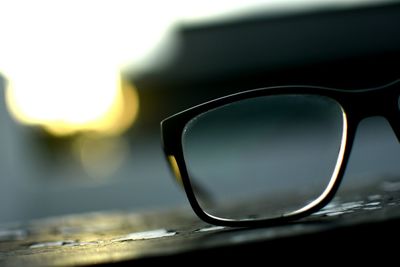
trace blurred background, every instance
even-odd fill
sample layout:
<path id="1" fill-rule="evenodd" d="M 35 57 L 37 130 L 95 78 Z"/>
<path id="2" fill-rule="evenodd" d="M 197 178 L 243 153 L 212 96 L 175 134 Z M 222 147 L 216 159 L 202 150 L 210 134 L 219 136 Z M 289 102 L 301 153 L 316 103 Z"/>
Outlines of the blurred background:
<path id="1" fill-rule="evenodd" d="M 157 210 L 187 205 L 185 197 L 172 178 L 163 155 L 160 142 L 159 123 L 163 118 L 199 103 L 234 92 L 273 85 L 307 84 L 354 89 L 381 85 L 400 77 L 400 1 L 357 0 L 213 1 L 101 1 L 0 0 L 0 126 L 0 223 L 25 220 L 63 214 L 110 210 Z M 375 182 L 380 179 L 392 179 L 395 184 L 400 172 L 398 144 L 386 122 L 377 118 L 363 122 L 346 178 L 348 187 Z"/>

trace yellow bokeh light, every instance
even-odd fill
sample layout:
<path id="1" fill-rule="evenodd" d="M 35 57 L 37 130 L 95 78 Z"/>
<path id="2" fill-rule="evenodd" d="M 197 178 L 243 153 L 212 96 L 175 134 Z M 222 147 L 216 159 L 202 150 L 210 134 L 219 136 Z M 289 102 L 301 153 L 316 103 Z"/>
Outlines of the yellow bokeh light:
<path id="1" fill-rule="evenodd" d="M 125 81 L 114 71 L 115 75 L 112 75 L 112 70 L 103 74 L 99 71 L 100 79 L 91 81 L 86 76 L 81 79 L 77 79 L 78 75 L 74 76 L 73 82 L 59 82 L 50 76 L 42 81 L 38 81 L 32 82 L 32 79 L 27 79 L 31 84 L 24 84 L 24 79 L 17 80 L 18 82 L 11 81 L 6 91 L 6 103 L 13 117 L 20 122 L 24 124 L 41 126 L 50 133 L 59 136 L 69 135 L 81 132 L 94 132 L 105 135 L 117 135 L 122 133 L 131 126 L 137 115 L 139 107 L 139 101 L 136 89 L 132 85 Z M 36 85 L 35 90 L 30 89 Z"/>
<path id="2" fill-rule="evenodd" d="M 72 147 L 75 155 L 81 163 L 83 168 L 90 178 L 94 178 L 98 181 L 103 181 L 117 171 L 129 156 L 129 146 L 123 137 L 108 137 L 92 135 L 93 136 L 81 136 L 75 139 Z"/>
<path id="3" fill-rule="evenodd" d="M 16 0 L 0 1 L 0 9 L 4 13 L 0 18 L 0 31 L 4 41 L 0 45 L 0 72 L 7 78 L 6 102 L 11 115 L 21 124 L 40 126 L 50 133 L 58 136 L 69 135 L 81 132 L 95 132 L 106 135 L 117 135 L 123 132 L 133 123 L 138 111 L 138 97 L 135 87 L 121 80 L 120 72 L 142 61 L 160 42 L 167 30 L 170 18 L 162 9 L 154 9 L 152 4 L 143 4 L 129 0 L 108 1 L 88 0 L 65 0 L 61 1 L 45 0 L 32 1 Z M 148 16 L 150 11 L 153 16 Z M 155 15 L 158 19 L 154 20 Z"/>

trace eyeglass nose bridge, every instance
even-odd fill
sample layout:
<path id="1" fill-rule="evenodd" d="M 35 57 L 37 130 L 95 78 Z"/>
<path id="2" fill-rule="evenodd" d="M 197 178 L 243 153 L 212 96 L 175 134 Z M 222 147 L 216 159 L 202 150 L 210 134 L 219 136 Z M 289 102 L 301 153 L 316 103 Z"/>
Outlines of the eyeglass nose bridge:
<path id="1" fill-rule="evenodd" d="M 400 142 L 400 108 L 399 99 L 400 81 L 396 82 L 396 83 L 384 88 L 380 88 L 373 90 L 357 92 L 353 95 L 354 99 L 350 100 L 350 104 L 348 101 L 348 107 L 354 115 L 356 120 L 359 121 L 369 117 L 378 116 L 383 117 L 387 119 L 399 142 Z"/>

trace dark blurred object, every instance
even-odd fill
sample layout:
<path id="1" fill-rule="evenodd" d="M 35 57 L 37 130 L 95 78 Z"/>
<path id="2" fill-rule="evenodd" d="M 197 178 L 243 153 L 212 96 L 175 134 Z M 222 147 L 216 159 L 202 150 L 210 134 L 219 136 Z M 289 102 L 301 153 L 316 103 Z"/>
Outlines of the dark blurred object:
<path id="1" fill-rule="evenodd" d="M 152 70 L 132 78 L 140 91 L 142 114 L 147 114 L 146 119 L 148 126 L 157 127 L 160 119 L 173 113 L 213 98 L 238 91 L 275 85 L 304 84 L 346 88 L 364 88 L 384 84 L 399 77 L 400 47 L 400 36 L 398 32 L 400 25 L 400 3 L 392 3 L 379 6 L 329 10 L 324 11 L 316 10 L 294 14 L 257 16 L 234 21 L 209 24 L 189 25 L 181 25 L 178 31 L 181 43 L 176 57 L 162 68 Z"/>

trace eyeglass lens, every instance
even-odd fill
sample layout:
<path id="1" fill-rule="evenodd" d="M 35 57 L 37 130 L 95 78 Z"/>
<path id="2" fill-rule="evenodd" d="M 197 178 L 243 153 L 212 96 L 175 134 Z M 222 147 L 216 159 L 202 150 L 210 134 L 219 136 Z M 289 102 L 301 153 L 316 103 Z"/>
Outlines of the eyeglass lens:
<path id="1" fill-rule="evenodd" d="M 255 220 L 279 217 L 286 214 L 298 211 L 317 199 L 326 189 L 333 176 L 335 169 L 340 162 L 340 150 L 345 138 L 345 115 L 340 105 L 335 101 L 327 97 L 314 95 L 276 95 L 252 98 L 239 101 L 206 112 L 194 118 L 186 125 L 182 138 L 185 160 L 192 185 L 195 196 L 202 209 L 209 214 L 218 218 L 234 220 Z"/>

